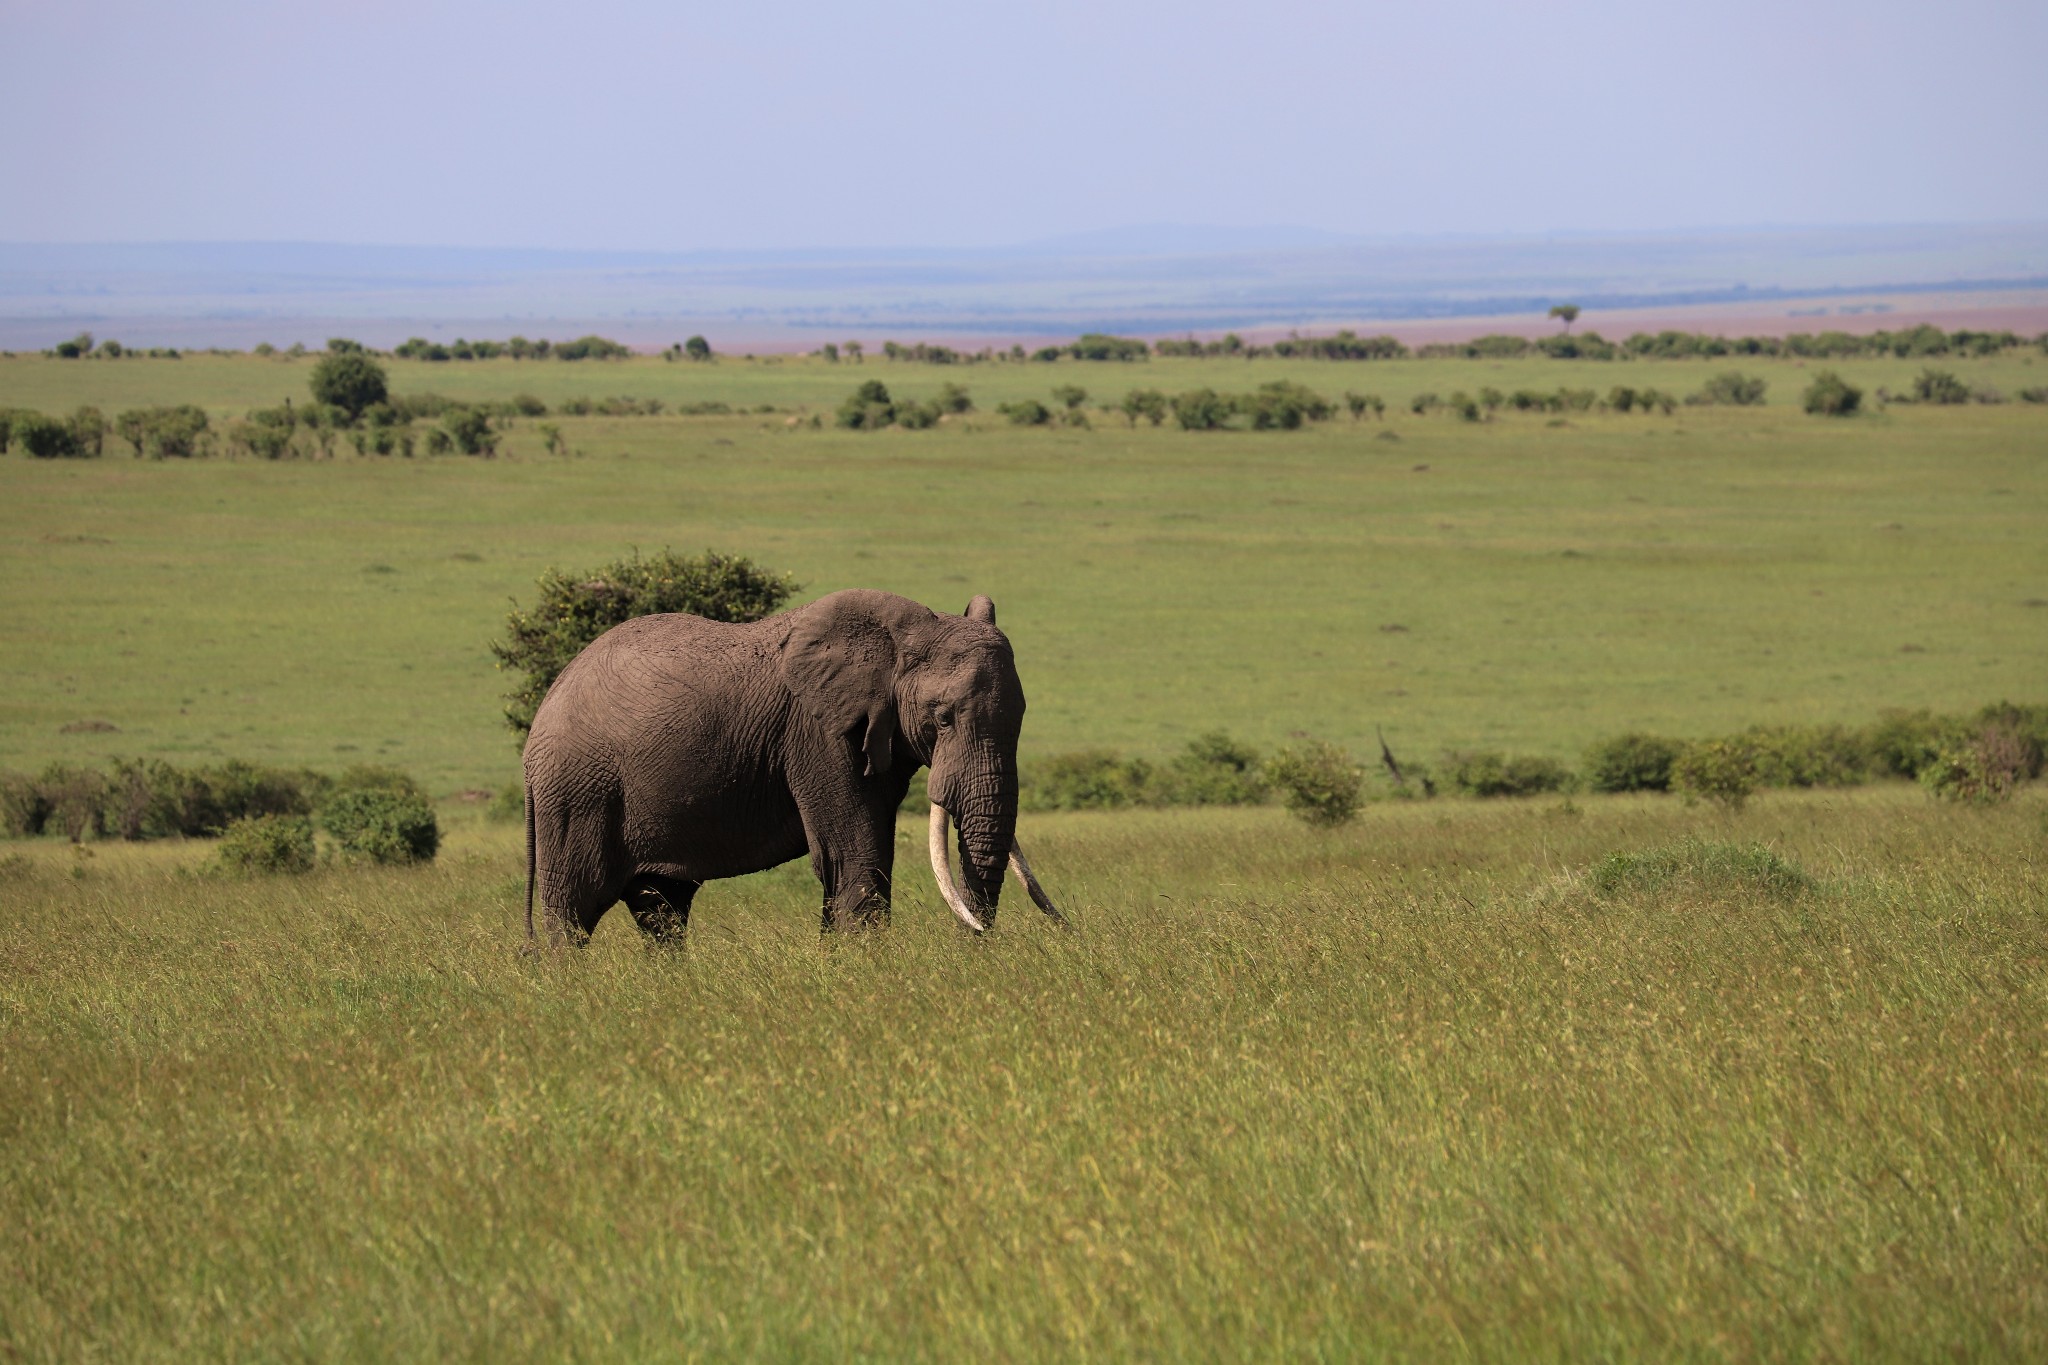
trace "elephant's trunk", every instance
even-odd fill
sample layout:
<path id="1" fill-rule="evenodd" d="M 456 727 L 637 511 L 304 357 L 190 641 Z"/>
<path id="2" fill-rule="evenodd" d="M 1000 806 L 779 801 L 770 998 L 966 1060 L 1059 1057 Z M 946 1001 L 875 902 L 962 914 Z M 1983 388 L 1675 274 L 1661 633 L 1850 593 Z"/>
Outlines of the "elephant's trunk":
<path id="1" fill-rule="evenodd" d="M 1016 811 L 1013 805 L 984 810 L 971 807 L 957 816 L 962 885 L 983 921 L 992 923 L 1002 888 L 1002 880 L 1014 838 Z"/>

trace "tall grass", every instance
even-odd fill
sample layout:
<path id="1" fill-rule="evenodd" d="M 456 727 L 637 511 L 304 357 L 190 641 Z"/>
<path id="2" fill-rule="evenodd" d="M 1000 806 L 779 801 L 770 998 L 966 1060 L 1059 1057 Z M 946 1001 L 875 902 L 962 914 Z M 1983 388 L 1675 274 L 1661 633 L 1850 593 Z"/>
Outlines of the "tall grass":
<path id="1" fill-rule="evenodd" d="M 521 956 L 514 835 L 463 830 L 433 868 L 335 870 L 279 881 L 194 878 L 200 848 L 30 845 L 0 873 L 0 1350 L 17 1359 L 278 1356 L 895 1358 L 1424 1354 L 1505 1357 L 2037 1357 L 2048 1350 L 2048 1092 L 2041 793 L 1992 811 L 1947 809 L 1901 790 L 1763 796 L 1737 817 L 1640 798 L 1376 809 L 1354 828 L 1311 832 L 1272 810 L 1034 817 L 1026 841 L 1078 928 L 1061 935 L 1014 897 L 987 941 L 964 939 L 925 886 L 906 825 L 895 928 L 820 942 L 813 884 L 799 867 L 706 889 L 683 951 L 649 954 L 617 915 L 584 953 Z"/>

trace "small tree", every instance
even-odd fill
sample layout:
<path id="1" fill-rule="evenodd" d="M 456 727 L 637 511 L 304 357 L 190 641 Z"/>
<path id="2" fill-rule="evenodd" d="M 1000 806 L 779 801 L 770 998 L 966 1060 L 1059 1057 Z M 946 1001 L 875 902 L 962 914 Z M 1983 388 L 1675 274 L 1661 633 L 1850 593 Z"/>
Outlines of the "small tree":
<path id="1" fill-rule="evenodd" d="M 835 343 L 826 342 L 821 348 L 819 354 L 826 362 L 835 364 L 840 362 L 840 349 Z"/>
<path id="2" fill-rule="evenodd" d="M 1805 412 L 1812 415 L 1843 416 L 1853 415 L 1861 405 L 1862 391 L 1844 380 L 1832 370 L 1824 370 L 1817 373 L 1804 392 L 1803 400 Z"/>
<path id="3" fill-rule="evenodd" d="M 480 408 L 457 406 L 447 410 L 442 421 L 456 447 L 464 454 L 490 456 L 495 454 L 496 435 L 491 426 L 489 414 Z"/>
<path id="4" fill-rule="evenodd" d="M 706 338 L 701 335 L 691 335 L 683 344 L 684 355 L 693 362 L 705 362 L 712 359 L 713 352 Z"/>
<path id="5" fill-rule="evenodd" d="M 1208 388 L 1186 391 L 1176 396 L 1171 403 L 1174 419 L 1184 430 L 1197 431 L 1215 430 L 1223 427 L 1234 411 L 1232 400 Z"/>
<path id="6" fill-rule="evenodd" d="M 1079 408 L 1088 398 L 1088 391 L 1082 387 L 1070 384 L 1055 387 L 1052 392 L 1052 397 L 1069 411 Z"/>
<path id="7" fill-rule="evenodd" d="M 893 423 L 896 417 L 896 407 L 886 386 L 881 380 L 864 381 L 839 407 L 836 418 L 837 424 L 842 427 L 855 430 L 877 430 Z"/>
<path id="8" fill-rule="evenodd" d="M 1557 304 L 1549 308 L 1548 317 L 1562 321 L 1565 333 L 1569 334 L 1570 328 L 1580 314 L 1580 309 L 1576 304 Z"/>
<path id="9" fill-rule="evenodd" d="M 862 343 L 857 340 L 850 340 L 841 347 L 854 364 L 864 363 L 864 349 Z"/>
<path id="10" fill-rule="evenodd" d="M 1312 740 L 1301 746 L 1281 749 L 1264 765 L 1264 777 L 1283 792 L 1286 809 L 1313 826 L 1329 828 L 1347 823 L 1356 816 L 1364 773 L 1345 751 L 1324 741 Z"/>
<path id="11" fill-rule="evenodd" d="M 339 409 L 352 426 L 371 405 L 387 401 L 388 391 L 385 370 L 361 348 L 338 351 L 331 349 L 336 343 L 330 341 L 330 352 L 315 364 L 308 385 L 316 402 Z"/>
<path id="12" fill-rule="evenodd" d="M 13 436 L 20 441 L 26 454 L 35 459 L 73 458 L 83 454 L 70 423 L 37 412 L 24 410 L 16 413 L 13 422 Z"/>
<path id="13" fill-rule="evenodd" d="M 1119 407 L 1133 428 L 1141 416 L 1155 427 L 1162 424 L 1169 410 L 1168 401 L 1163 392 L 1155 389 L 1137 389 L 1127 392 Z"/>
<path id="14" fill-rule="evenodd" d="M 507 619 L 507 638 L 489 646 L 500 667 L 524 675 L 507 700 L 506 719 L 523 740 L 539 705 L 557 676 L 589 643 L 614 625 L 641 615 L 682 611 L 725 623 L 757 620 L 779 609 L 799 585 L 787 576 L 742 557 L 709 552 L 693 558 L 667 551 L 643 561 L 637 554 L 582 575 L 550 570 L 538 581 L 538 600 L 531 609 L 514 606 Z"/>
<path id="15" fill-rule="evenodd" d="M 80 455 L 96 458 L 102 456 L 104 441 L 109 429 L 109 422 L 97 407 L 87 405 L 76 409 L 68 422 Z"/>

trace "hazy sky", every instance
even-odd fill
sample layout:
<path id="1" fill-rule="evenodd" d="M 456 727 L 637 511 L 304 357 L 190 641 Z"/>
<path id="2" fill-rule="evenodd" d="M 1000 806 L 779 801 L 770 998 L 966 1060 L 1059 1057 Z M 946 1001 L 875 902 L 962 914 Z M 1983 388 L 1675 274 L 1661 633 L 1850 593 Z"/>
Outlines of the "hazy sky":
<path id="1" fill-rule="evenodd" d="M 0 241 L 275 240 L 651 248 L 997 244 L 1130 224 L 1296 225 L 1369 234 L 2048 219 L 2048 121 L 2041 104 L 2048 7 L 2042 0 L 1824 3 L 1506 3 L 1129 0 L 817 3 L 434 3 L 430 0 L 1 3 Z"/>

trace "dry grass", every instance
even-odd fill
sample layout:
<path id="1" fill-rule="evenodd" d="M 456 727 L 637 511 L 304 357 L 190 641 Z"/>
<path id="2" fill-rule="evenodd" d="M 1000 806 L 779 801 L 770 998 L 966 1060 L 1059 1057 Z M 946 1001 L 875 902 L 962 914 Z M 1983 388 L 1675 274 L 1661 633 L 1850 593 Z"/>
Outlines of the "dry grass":
<path id="1" fill-rule="evenodd" d="M 1060 936 L 1016 899 L 988 941 L 965 941 L 917 879 L 888 934 L 819 943 L 808 875 L 789 869 L 707 891 L 686 950 L 650 956 L 621 919 L 583 953 L 530 960 L 517 953 L 518 853 L 510 830 L 461 831 L 436 867 L 237 882 L 192 877 L 203 849 L 29 846 L 0 865 L 0 1353 L 16 1359 L 198 1357 L 1201 1357 L 1383 1353 L 1498 1357 L 2038 1357 L 2048 1350 L 2048 1034 L 2042 792 L 1991 812 L 1937 808 L 1912 789 L 1767 797 L 1732 819 L 1664 800 L 1378 806 L 1351 829 L 1318 835 L 1269 810 L 1040 818 L 1025 834 L 1080 929 Z M 1756 842 L 1813 878 L 1808 889 L 1722 850 Z M 1679 850 L 1596 884 L 1589 873 L 1611 851 Z"/>

